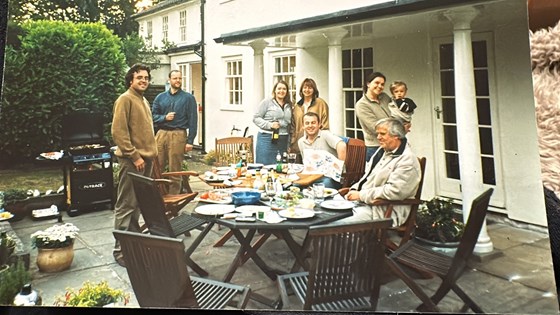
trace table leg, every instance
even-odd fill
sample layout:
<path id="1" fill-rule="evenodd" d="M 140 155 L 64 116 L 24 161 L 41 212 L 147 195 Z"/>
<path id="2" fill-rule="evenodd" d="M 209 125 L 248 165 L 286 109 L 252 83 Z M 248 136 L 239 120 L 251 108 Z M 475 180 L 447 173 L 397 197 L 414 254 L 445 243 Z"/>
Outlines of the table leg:
<path id="1" fill-rule="evenodd" d="M 252 247 L 256 252 L 266 241 L 271 235 L 271 233 L 265 233 L 259 237 L 255 243 L 253 243 Z M 242 264 L 243 264 L 251 257 L 247 254 L 249 253 L 245 253 L 242 259 L 241 265 Z"/>
<path id="2" fill-rule="evenodd" d="M 299 267 L 303 268 L 303 270 L 309 270 L 309 266 L 306 260 L 306 255 L 310 245 L 310 240 L 306 235 L 303 242 L 301 246 L 295 242 L 295 241 L 289 232 L 290 231 L 286 231 L 288 235 L 286 237 L 286 242 L 288 246 L 292 251 L 294 255 L 295 259 L 294 264 L 291 269 L 289 273 L 293 273 L 298 271 Z M 293 246 L 289 244 L 293 242 Z"/>
<path id="3" fill-rule="evenodd" d="M 240 230 L 232 230 L 234 235 L 240 244 L 240 248 L 237 254 L 229 268 L 224 278 L 223 282 L 230 282 L 233 276 L 236 271 L 243 263 L 244 256 L 247 254 L 264 273 L 272 280 L 276 279 L 277 272 L 268 267 L 264 261 L 260 257 L 257 253 L 255 249 L 251 246 L 251 242 L 254 236 L 256 231 L 255 229 L 248 230 L 246 237 Z"/>
<path id="4" fill-rule="evenodd" d="M 196 273 L 203 277 L 206 277 L 210 274 L 206 271 L 190 258 L 190 257 L 214 225 L 214 222 L 208 222 L 206 226 L 197 237 L 193 242 L 187 249 L 185 252 L 186 261 L 188 266 L 192 268 Z"/>

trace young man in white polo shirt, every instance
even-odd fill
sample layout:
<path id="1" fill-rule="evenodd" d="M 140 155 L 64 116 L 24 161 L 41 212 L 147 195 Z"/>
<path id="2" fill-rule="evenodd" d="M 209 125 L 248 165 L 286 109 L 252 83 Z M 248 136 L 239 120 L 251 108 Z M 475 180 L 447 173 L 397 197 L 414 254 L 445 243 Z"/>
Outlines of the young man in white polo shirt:
<path id="1" fill-rule="evenodd" d="M 341 161 L 345 161 L 346 155 L 346 145 L 343 139 L 327 130 L 321 130 L 320 119 L 316 113 L 312 112 L 308 112 L 303 116 L 303 120 L 305 135 L 298 140 L 298 146 L 303 157 L 303 160 L 306 160 L 305 152 L 312 152 L 308 149 L 316 150 L 320 150 L 328 152 L 336 157 Z M 342 186 L 338 181 L 326 176 L 317 181 L 325 184 L 325 187 L 338 189 Z"/>

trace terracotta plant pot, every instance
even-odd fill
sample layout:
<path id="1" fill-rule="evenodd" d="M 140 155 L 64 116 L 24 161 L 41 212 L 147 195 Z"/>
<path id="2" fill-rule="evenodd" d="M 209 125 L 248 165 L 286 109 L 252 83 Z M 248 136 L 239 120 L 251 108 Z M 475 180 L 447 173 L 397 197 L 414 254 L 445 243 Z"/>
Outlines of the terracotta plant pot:
<path id="1" fill-rule="evenodd" d="M 57 272 L 69 269 L 72 263 L 74 255 L 73 243 L 67 247 L 50 249 L 44 248 L 38 248 L 37 265 L 40 271 L 45 272 Z"/>

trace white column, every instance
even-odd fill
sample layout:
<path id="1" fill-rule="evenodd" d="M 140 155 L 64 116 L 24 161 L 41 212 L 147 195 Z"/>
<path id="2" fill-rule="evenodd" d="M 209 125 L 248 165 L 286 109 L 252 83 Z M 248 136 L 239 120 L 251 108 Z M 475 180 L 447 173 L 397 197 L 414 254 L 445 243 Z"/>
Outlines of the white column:
<path id="1" fill-rule="evenodd" d="M 453 23 L 454 31 L 454 72 L 456 103 L 457 135 L 460 165 L 460 171 L 463 205 L 463 219 L 467 220 L 472 202 L 484 189 L 483 184 L 482 170 L 476 98 L 471 33 L 471 22 L 478 14 L 478 10 L 472 7 L 446 11 L 445 16 Z M 488 253 L 493 251 L 493 245 L 487 232 L 486 223 L 484 223 L 475 248 L 475 253 Z"/>
<path id="2" fill-rule="evenodd" d="M 248 43 L 253 48 L 254 52 L 254 56 L 253 65 L 254 68 L 253 73 L 253 82 L 252 93 L 251 106 L 257 106 L 264 98 L 264 58 L 263 51 L 268 45 L 267 41 L 260 39 Z"/>
<path id="3" fill-rule="evenodd" d="M 342 76 L 342 49 L 341 44 L 342 40 L 348 32 L 346 29 L 330 30 L 324 34 L 328 41 L 328 93 L 329 115 L 329 129 L 334 133 L 340 135 L 344 135 L 344 106 Z"/>

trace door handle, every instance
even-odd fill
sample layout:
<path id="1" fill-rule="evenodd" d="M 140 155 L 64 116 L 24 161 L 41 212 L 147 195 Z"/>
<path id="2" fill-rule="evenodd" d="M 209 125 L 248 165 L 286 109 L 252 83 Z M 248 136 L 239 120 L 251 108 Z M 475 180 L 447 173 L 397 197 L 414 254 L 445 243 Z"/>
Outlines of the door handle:
<path id="1" fill-rule="evenodd" d="M 441 113 L 444 111 L 440 109 L 439 106 L 436 106 L 434 109 L 434 110 L 436 113 L 437 120 L 438 119 L 440 119 L 440 113 Z"/>

